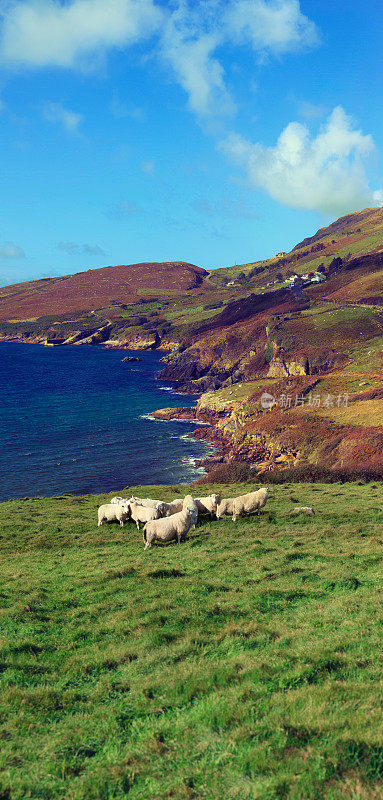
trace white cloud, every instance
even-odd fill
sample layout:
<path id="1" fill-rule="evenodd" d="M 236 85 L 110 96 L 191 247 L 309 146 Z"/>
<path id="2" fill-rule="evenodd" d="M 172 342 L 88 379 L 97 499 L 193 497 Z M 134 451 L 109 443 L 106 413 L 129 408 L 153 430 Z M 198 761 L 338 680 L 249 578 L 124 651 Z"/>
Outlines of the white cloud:
<path id="1" fill-rule="evenodd" d="M 0 63 L 10 66 L 49 67 L 93 69 L 110 48 L 126 48 L 155 34 L 159 37 L 154 51 L 170 69 L 174 80 L 179 83 L 187 94 L 189 107 L 200 117 L 211 117 L 234 112 L 235 105 L 226 86 L 224 70 L 217 51 L 228 45 L 250 45 L 262 57 L 266 54 L 278 55 L 316 44 L 318 37 L 315 26 L 301 11 L 299 0 L 176 0 L 166 3 L 153 0 L 73 0 L 63 3 L 58 0 L 6 0 L 0 42 Z M 130 116 L 129 109 L 115 103 L 114 113 Z"/>
<path id="2" fill-rule="evenodd" d="M 3 29 L 0 50 L 0 60 L 9 66 L 22 64 L 38 67 L 49 66 L 89 68 L 107 49 L 131 44 L 152 33 L 159 24 L 162 16 L 161 10 L 150 0 L 77 0 L 64 4 L 53 0 L 24 0 L 20 2 L 10 1 L 3 15 Z"/>
<path id="3" fill-rule="evenodd" d="M 102 248 L 97 245 L 84 244 L 80 244 L 73 242 L 60 242 L 57 246 L 58 248 L 63 250 L 69 254 L 74 256 L 83 255 L 88 255 L 105 256 L 106 254 Z"/>
<path id="4" fill-rule="evenodd" d="M 315 25 L 301 13 L 298 0 L 231 0 L 213 0 L 203 3 L 196 3 L 180 0 L 177 7 L 164 24 L 161 45 L 162 58 L 171 66 L 175 77 L 188 95 L 189 107 L 199 116 L 210 117 L 234 112 L 235 106 L 226 87 L 224 70 L 216 54 L 217 50 L 228 44 L 251 45 L 258 54 L 281 54 L 317 44 L 319 39 Z"/>
<path id="5" fill-rule="evenodd" d="M 9 259 L 17 259 L 24 258 L 25 254 L 23 250 L 12 242 L 8 242 L 0 247 L 0 258 Z"/>
<path id="6" fill-rule="evenodd" d="M 359 210 L 369 205 L 379 205 L 383 200 L 383 194 L 370 189 L 366 173 L 365 161 L 374 151 L 375 147 L 371 135 L 365 135 L 354 127 L 353 121 L 340 106 L 332 112 L 316 137 L 311 136 L 307 126 L 293 121 L 283 130 L 274 147 L 266 147 L 259 143 L 251 143 L 240 136 L 232 134 L 219 146 L 233 161 L 244 167 L 253 186 L 263 189 L 273 198 L 285 205 L 301 209 L 315 210 L 328 214 L 338 214 Z"/>
<path id="7" fill-rule="evenodd" d="M 225 28 L 233 40 L 242 43 L 250 43 L 257 52 L 266 52 L 281 54 L 318 44 L 319 38 L 315 24 L 311 21 L 301 12 L 299 0 L 239 0 L 235 0 L 229 4 L 224 19 Z"/>
<path id="8" fill-rule="evenodd" d="M 163 31 L 161 46 L 162 57 L 170 66 L 177 81 L 187 93 L 189 108 L 199 115 L 209 116 L 217 112 L 224 113 L 229 113 L 233 111 L 234 107 L 224 83 L 224 70 L 218 60 L 212 55 L 222 41 L 222 32 L 213 20 L 212 25 L 206 25 L 206 20 L 204 16 L 207 10 L 200 5 L 194 9 L 182 2 L 177 9 L 168 19 Z"/>
<path id="9" fill-rule="evenodd" d="M 76 132 L 80 123 L 83 119 L 82 115 L 66 109 L 59 103 L 47 103 L 43 109 L 43 118 L 49 122 L 62 124 L 69 132 Z"/>

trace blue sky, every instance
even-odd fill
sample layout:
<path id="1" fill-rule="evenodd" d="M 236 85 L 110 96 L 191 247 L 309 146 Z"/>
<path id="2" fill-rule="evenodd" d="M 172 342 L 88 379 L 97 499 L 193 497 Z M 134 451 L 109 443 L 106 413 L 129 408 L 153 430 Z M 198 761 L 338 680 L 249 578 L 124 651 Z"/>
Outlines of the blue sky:
<path id="1" fill-rule="evenodd" d="M 100 266 L 143 261 L 186 260 L 209 269 L 264 258 L 289 248 L 321 226 L 350 211 L 383 204 L 382 57 L 383 6 L 379 0 L 341 2 L 334 0 L 207 0 L 200 2 L 145 0 L 0 0 L 0 96 L 1 156 L 0 281 L 2 285 L 31 278 L 67 274 Z"/>

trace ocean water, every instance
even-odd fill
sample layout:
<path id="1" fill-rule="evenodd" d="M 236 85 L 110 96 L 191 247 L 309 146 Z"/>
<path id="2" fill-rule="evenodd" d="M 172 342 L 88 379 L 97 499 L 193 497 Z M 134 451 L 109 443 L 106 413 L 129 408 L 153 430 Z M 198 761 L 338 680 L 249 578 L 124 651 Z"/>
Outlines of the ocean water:
<path id="1" fill-rule="evenodd" d="M 50 347 L 12 343 L 1 343 L 0 348 L 0 500 L 28 496 L 48 496 L 67 492 L 76 493 L 118 492 L 125 486 L 141 484 L 192 482 L 204 470 L 195 466 L 195 460 L 205 457 L 212 449 L 205 443 L 189 439 L 186 434 L 197 426 L 193 423 L 151 420 L 150 412 L 158 408 L 195 404 L 196 397 L 172 393 L 169 383 L 157 381 L 161 354 L 149 351 L 136 352 L 80 346 Z M 138 355 L 140 362 L 121 363 L 126 355 Z"/>

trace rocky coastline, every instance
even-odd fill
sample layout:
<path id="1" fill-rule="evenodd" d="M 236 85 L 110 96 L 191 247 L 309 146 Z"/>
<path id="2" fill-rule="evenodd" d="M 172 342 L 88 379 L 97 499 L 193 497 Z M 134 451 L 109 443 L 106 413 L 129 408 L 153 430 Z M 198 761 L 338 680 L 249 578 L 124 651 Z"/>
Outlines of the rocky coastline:
<path id="1" fill-rule="evenodd" d="M 300 462 L 301 454 L 299 450 L 292 450 L 282 447 L 277 439 L 266 432 L 249 432 L 246 423 L 246 413 L 243 409 L 242 404 L 237 402 L 221 402 L 211 391 L 200 397 L 196 405 L 192 407 L 166 408 L 152 412 L 152 416 L 159 420 L 183 420 L 198 421 L 199 426 L 187 435 L 191 438 L 212 444 L 216 451 L 210 456 L 197 462 L 197 466 L 203 466 L 207 473 L 211 472 L 219 466 L 227 464 L 245 464 L 255 470 L 258 475 L 274 469 L 281 469 L 285 467 L 295 466 Z"/>

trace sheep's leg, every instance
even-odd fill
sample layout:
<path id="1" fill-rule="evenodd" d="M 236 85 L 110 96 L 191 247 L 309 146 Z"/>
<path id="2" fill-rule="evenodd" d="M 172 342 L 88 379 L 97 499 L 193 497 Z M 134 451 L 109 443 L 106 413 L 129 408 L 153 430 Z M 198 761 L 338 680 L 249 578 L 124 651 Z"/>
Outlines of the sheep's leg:
<path id="1" fill-rule="evenodd" d="M 102 521 L 98 521 L 98 526 L 99 528 L 102 524 Z"/>
<path id="2" fill-rule="evenodd" d="M 260 509 L 258 506 L 257 513 L 259 517 L 260 515 Z"/>
<path id="3" fill-rule="evenodd" d="M 181 534 L 177 534 L 177 543 L 180 544 L 181 542 L 181 536 L 182 536 Z"/>
<path id="4" fill-rule="evenodd" d="M 234 522 L 236 522 L 237 516 L 235 515 L 233 515 L 232 520 Z"/>
<path id="5" fill-rule="evenodd" d="M 140 530 L 139 526 L 139 522 L 137 519 L 136 524 L 138 531 Z"/>
<path id="6" fill-rule="evenodd" d="M 120 523 L 120 527 L 123 527 L 124 525 L 124 523 L 121 519 Z"/>

